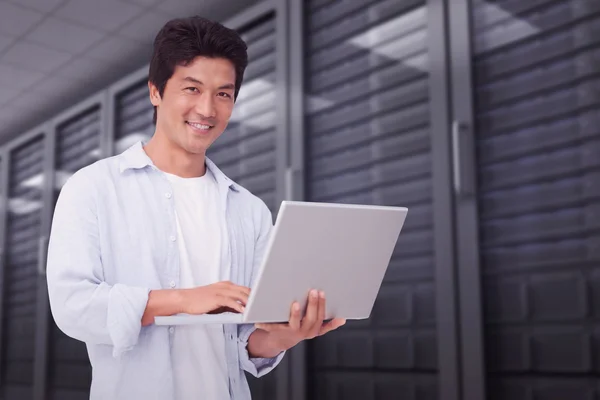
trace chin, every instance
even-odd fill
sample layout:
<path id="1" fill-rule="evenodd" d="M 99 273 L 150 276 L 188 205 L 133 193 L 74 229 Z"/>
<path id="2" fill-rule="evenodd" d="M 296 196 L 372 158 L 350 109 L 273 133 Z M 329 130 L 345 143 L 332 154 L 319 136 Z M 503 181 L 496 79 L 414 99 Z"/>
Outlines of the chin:
<path id="1" fill-rule="evenodd" d="M 189 145 L 184 147 L 184 151 L 185 149 L 187 153 L 198 155 L 205 154 L 208 148 L 204 146 L 194 145 Z"/>

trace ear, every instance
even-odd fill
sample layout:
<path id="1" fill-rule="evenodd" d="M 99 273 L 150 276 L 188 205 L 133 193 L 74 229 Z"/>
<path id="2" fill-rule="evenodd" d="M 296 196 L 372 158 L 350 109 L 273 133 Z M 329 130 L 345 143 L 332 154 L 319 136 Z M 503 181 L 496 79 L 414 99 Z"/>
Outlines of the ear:
<path id="1" fill-rule="evenodd" d="M 154 84 L 149 81 L 148 83 L 149 93 L 150 100 L 154 107 L 155 106 L 159 106 L 161 102 L 161 99 L 160 94 L 158 89 Z"/>

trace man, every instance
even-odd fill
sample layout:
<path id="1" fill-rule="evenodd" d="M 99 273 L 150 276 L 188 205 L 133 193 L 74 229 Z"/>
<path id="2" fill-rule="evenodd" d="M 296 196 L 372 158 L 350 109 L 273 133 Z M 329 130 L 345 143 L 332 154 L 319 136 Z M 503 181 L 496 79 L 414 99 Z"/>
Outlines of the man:
<path id="1" fill-rule="evenodd" d="M 298 304 L 292 305 L 289 324 L 156 327 L 154 317 L 179 313 L 200 314 L 227 311 L 243 312 L 272 227 L 271 214 L 264 202 L 227 177 L 205 155 L 208 148 L 225 130 L 241 86 L 247 62 L 246 45 L 234 31 L 202 18 L 170 20 L 157 35 L 149 71 L 150 100 L 155 108 L 155 133 L 147 143 L 138 142 L 123 153 L 97 162 L 76 172 L 63 187 L 56 205 L 49 245 L 47 274 L 51 311 L 58 327 L 68 335 L 86 343 L 93 371 L 91 390 L 91 399 L 129 400 L 134 399 L 250 399 L 250 394 L 244 371 L 259 377 L 271 371 L 280 361 L 286 351 L 301 341 L 321 335 L 342 325 L 344 320 L 323 321 L 325 300 L 322 293 L 311 293 L 305 315 L 300 315 Z"/>

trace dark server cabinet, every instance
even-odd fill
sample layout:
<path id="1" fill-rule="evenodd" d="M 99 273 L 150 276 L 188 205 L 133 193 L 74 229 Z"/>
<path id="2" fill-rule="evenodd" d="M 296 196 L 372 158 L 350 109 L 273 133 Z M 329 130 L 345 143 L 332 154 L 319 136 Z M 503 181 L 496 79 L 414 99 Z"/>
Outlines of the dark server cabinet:
<path id="1" fill-rule="evenodd" d="M 54 160 L 55 170 L 53 196 L 52 200 L 54 205 L 62 187 L 68 178 L 79 169 L 91 164 L 101 158 L 101 140 L 103 133 L 102 113 L 100 105 L 96 105 L 87 108 L 56 126 Z M 86 347 L 84 343 L 70 338 L 60 331 L 51 318 L 48 343 L 48 366 L 47 399 L 52 400 L 81 400 L 88 399 L 92 372 Z"/>
<path id="2" fill-rule="evenodd" d="M 580 0 L 565 1 L 549 0 L 496 2 L 479 0 L 472 2 L 470 10 L 472 53 L 477 199 L 487 398 L 497 400 L 593 399 L 599 397 L 600 300 L 600 127 L 600 2 Z"/>
<path id="3" fill-rule="evenodd" d="M 439 275 L 437 271 L 451 271 L 449 220 L 450 210 L 446 152 L 444 132 L 448 129 L 444 114 L 444 67 L 441 2 L 416 0 L 357 0 L 323 1 L 314 0 L 306 2 L 305 70 L 306 110 L 307 197 L 309 201 L 407 206 L 409 214 L 370 319 L 358 322 L 349 321 L 343 329 L 315 340 L 309 344 L 307 364 L 308 399 L 352 399 L 373 400 L 398 398 L 416 400 L 457 399 L 454 330 L 452 310 L 452 279 Z M 444 285 L 444 294 L 438 291 Z"/>
<path id="4" fill-rule="evenodd" d="M 114 154 L 120 154 L 132 145 L 139 140 L 147 140 L 153 135 L 154 131 L 153 117 L 154 109 L 149 98 L 149 90 L 147 84 L 147 71 L 145 71 L 137 82 L 135 82 L 117 94 L 114 100 L 114 120 L 111 121 L 114 131 L 114 141 L 113 150 Z"/>
<path id="5" fill-rule="evenodd" d="M 27 400 L 33 398 L 36 345 L 36 320 L 38 281 L 40 266 L 40 240 L 42 221 L 44 181 L 48 178 L 44 172 L 44 134 L 40 132 L 24 142 L 8 150 L 8 162 L 5 166 L 9 168 L 6 197 L 5 258 L 3 273 L 2 303 L 1 394 L 4 399 L 20 399 Z"/>

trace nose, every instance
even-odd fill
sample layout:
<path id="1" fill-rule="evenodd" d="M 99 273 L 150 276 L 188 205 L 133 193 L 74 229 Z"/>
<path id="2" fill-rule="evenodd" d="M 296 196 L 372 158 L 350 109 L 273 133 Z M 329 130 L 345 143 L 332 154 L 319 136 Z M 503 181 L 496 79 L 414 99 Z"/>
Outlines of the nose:
<path id="1" fill-rule="evenodd" d="M 204 92 L 199 96 L 195 106 L 195 111 L 199 114 L 206 118 L 211 118 L 215 117 L 216 111 L 214 104 L 214 97 L 208 92 Z"/>

